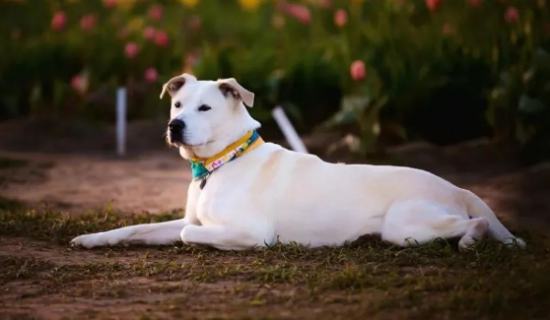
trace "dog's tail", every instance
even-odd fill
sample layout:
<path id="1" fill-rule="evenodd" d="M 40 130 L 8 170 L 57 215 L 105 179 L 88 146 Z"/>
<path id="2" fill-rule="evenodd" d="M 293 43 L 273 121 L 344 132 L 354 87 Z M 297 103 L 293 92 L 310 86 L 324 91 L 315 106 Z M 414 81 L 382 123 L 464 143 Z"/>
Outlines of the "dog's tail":
<path id="1" fill-rule="evenodd" d="M 489 223 L 489 234 L 496 240 L 508 245 L 516 245 L 522 248 L 526 247 L 525 241 L 520 238 L 515 237 L 499 220 L 495 214 L 487 204 L 476 195 L 469 191 L 465 191 L 465 199 L 467 206 L 467 211 L 470 217 L 475 218 L 481 217 L 486 219 Z"/>

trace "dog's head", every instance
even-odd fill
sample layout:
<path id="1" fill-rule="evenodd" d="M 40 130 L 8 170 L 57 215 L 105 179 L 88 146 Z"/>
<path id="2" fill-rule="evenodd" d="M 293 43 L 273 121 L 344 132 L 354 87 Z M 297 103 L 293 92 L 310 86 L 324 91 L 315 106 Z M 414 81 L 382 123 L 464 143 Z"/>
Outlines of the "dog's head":
<path id="1" fill-rule="evenodd" d="M 180 153 L 183 157 L 188 159 L 194 156 L 208 158 L 220 152 L 249 131 L 254 130 L 260 127 L 260 123 L 251 118 L 245 106 L 252 107 L 254 100 L 254 94 L 243 87 L 233 78 L 223 79 L 216 81 L 200 81 L 187 73 L 169 80 L 163 87 L 160 97 L 161 99 L 167 91 L 171 97 L 171 107 L 170 118 L 166 134 L 168 144 L 180 148 Z"/>

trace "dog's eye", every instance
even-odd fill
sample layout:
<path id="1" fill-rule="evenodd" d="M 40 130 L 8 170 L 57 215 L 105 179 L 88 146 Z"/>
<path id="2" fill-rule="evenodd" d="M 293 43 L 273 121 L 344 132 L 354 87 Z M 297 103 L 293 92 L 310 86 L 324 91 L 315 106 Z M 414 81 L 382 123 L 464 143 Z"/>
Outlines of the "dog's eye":
<path id="1" fill-rule="evenodd" d="M 202 105 L 197 109 L 202 112 L 207 111 L 211 109 L 211 107 L 207 105 Z"/>
<path id="2" fill-rule="evenodd" d="M 180 108 L 181 106 L 181 102 L 177 102 L 174 104 L 175 108 Z"/>

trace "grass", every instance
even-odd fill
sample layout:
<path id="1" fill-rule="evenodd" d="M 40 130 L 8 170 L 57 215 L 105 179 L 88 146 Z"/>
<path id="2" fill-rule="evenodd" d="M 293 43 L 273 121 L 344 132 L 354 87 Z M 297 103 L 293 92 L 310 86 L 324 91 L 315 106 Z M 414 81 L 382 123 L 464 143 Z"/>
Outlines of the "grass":
<path id="1" fill-rule="evenodd" d="M 9 216 L 15 214 L 19 215 L 21 212 L 25 207 L 23 204 L 17 201 L 12 200 L 1 197 L 0 198 L 0 219 L 3 219 L 4 216 Z"/>
<path id="2" fill-rule="evenodd" d="M 539 235 L 521 234 L 530 246 L 524 251 L 507 248 L 491 240 L 483 240 L 471 253 L 458 253 L 456 241 L 437 240 L 426 246 L 415 248 L 398 248 L 383 242 L 375 237 L 365 237 L 339 248 L 324 248 L 312 249 L 297 245 L 275 245 L 267 249 L 238 252 L 224 252 L 211 249 L 186 247 L 181 245 L 149 248 L 109 248 L 90 251 L 68 247 L 68 241 L 76 235 L 138 223 L 174 219 L 178 214 L 152 215 L 125 215 L 108 210 L 75 217 L 57 212 L 37 212 L 3 199 L 0 203 L 0 234 L 5 237 L 22 237 L 46 242 L 69 251 L 74 256 L 93 253 L 95 259 L 71 264 L 30 257 L 0 255 L 0 285 L 16 281 L 47 282 L 43 293 L 74 294 L 74 284 L 100 280 L 102 290 L 81 290 L 80 295 L 109 298 L 132 297 L 133 290 L 124 285 L 112 285 L 115 280 L 144 278 L 157 283 L 148 292 L 168 295 L 195 289 L 181 286 L 189 283 L 202 289 L 195 294 L 201 297 L 208 286 L 222 285 L 228 287 L 226 291 L 208 294 L 208 299 L 229 299 L 242 307 L 258 310 L 262 316 L 277 318 L 277 312 L 296 310 L 295 317 L 305 308 L 322 309 L 325 315 L 344 316 L 343 318 L 364 318 L 365 314 L 372 318 L 431 318 L 468 319 L 512 319 L 545 318 L 550 312 L 550 276 L 550 246 L 547 238 Z M 183 314 L 179 307 L 186 302 L 167 299 L 162 304 L 169 314 Z M 305 318 L 316 317 L 311 313 L 304 313 Z M 271 306 L 278 306 L 275 312 Z"/>
<path id="3" fill-rule="evenodd" d="M 90 212 L 79 216 L 75 218 L 71 218 L 70 214 L 65 212 L 56 212 L 48 210 L 40 212 L 32 209 L 27 209 L 22 203 L 0 197 L 0 234 L 8 236 L 24 236 L 32 239 L 41 240 L 52 241 L 58 244 L 67 244 L 74 236 L 86 233 L 101 231 L 124 226 L 142 223 L 159 222 L 175 219 L 182 214 L 177 212 L 155 215 L 145 213 L 136 215 L 126 215 L 112 210 L 108 207 L 102 212 L 98 213 L 94 212 Z"/>

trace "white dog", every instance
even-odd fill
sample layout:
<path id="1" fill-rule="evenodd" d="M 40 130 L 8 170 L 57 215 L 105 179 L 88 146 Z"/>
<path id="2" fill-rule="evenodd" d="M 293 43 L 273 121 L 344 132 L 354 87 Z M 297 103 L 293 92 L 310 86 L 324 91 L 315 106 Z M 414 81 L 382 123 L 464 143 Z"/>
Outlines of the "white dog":
<path id="1" fill-rule="evenodd" d="M 100 246 L 123 244 L 167 245 L 180 241 L 185 243 L 211 246 L 223 250 L 241 250 L 272 245 L 278 241 L 282 243 L 294 242 L 312 247 L 342 245 L 366 234 L 379 234 L 383 240 L 402 246 L 424 244 L 436 238 L 460 238 L 459 247 L 462 251 L 469 248 L 487 233 L 500 242 L 524 247 L 526 242 L 513 236 L 501 223 L 489 207 L 477 196 L 425 171 L 405 167 L 335 164 L 324 162 L 316 156 L 292 152 L 272 143 L 264 143 L 255 131 L 261 125 L 250 116 L 245 106 L 253 107 L 254 95 L 232 78 L 215 81 L 199 81 L 191 75 L 184 74 L 172 79 L 164 85 L 161 96 L 167 91 L 171 96 L 171 119 L 167 133 L 168 143 L 178 147 L 182 157 L 191 160 L 195 179 L 189 187 L 185 216 L 182 220 L 125 227 L 105 232 L 79 236 L 72 240 L 72 244 L 90 248 Z"/>

